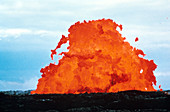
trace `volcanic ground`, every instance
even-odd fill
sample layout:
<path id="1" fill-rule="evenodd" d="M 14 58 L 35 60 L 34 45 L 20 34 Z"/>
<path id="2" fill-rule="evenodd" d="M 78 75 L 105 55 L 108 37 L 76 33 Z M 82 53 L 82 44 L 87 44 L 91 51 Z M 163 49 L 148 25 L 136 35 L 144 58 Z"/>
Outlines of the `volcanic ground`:
<path id="1" fill-rule="evenodd" d="M 5 111 L 12 112 L 16 111 L 19 112 L 24 112 L 22 111 L 31 112 L 35 111 L 42 112 L 135 112 L 152 112 L 150 111 L 157 112 L 165 112 L 170 111 L 170 96 L 168 92 L 170 92 L 170 91 L 166 91 L 160 92 L 162 91 L 152 92 L 145 92 L 133 90 L 129 91 L 125 91 L 114 93 L 93 93 L 87 94 L 89 93 L 79 94 L 30 94 L 30 91 L 6 91 L 0 92 L 0 108 L 1 112 Z"/>

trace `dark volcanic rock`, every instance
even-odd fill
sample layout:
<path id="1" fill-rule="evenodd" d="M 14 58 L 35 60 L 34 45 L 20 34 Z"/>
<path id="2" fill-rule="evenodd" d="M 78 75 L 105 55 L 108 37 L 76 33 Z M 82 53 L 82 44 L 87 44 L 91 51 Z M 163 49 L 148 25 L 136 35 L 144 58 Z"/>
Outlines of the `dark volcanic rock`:
<path id="1" fill-rule="evenodd" d="M 138 111 L 142 112 L 144 111 L 148 112 L 152 111 L 157 112 L 166 112 L 170 110 L 170 95 L 166 92 L 152 92 L 130 91 L 126 91 L 115 93 L 96 93 L 86 94 L 88 93 L 80 94 L 46 94 L 40 95 L 36 94 L 32 95 L 31 96 L 30 91 L 8 91 L 4 92 L 0 92 L 0 110 L 3 111 L 30 111 L 30 112 L 34 111 L 45 112 L 43 111 L 50 112 L 58 112 L 62 111 L 69 112 L 125 112 Z"/>

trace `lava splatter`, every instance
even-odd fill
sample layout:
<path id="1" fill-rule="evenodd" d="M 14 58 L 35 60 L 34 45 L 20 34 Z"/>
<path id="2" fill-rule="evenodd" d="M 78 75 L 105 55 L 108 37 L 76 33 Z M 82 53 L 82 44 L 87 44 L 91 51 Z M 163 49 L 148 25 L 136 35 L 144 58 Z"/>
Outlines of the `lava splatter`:
<path id="1" fill-rule="evenodd" d="M 75 93 L 73 94 L 82 93 L 113 92 L 128 90 L 154 91 L 155 91 L 153 85 L 156 85 L 156 79 L 153 72 L 157 67 L 153 60 L 144 59 L 145 53 L 141 50 L 131 46 L 130 43 L 125 41 L 126 38 L 121 35 L 117 29 L 118 28 L 122 29 L 123 27 L 114 22 L 110 19 L 102 19 L 100 20 L 94 20 L 86 22 L 87 21 L 81 22 L 83 23 L 78 22 L 73 25 L 68 29 L 69 33 L 67 37 L 63 35 L 61 39 L 56 48 L 52 51 L 51 57 L 53 60 L 53 56 L 57 54 L 56 50 L 61 47 L 61 45 L 69 41 L 68 52 L 63 52 L 58 55 L 63 55 L 62 59 L 60 59 L 57 65 L 51 63 L 40 71 L 42 74 L 42 78 L 40 78 L 36 90 L 31 92 L 32 94 L 37 93 L 37 94 L 60 93 Z M 143 57 L 138 56 L 142 55 Z M 134 40 L 137 41 L 138 39 Z"/>
<path id="2" fill-rule="evenodd" d="M 135 41 L 136 43 L 139 39 L 137 36 L 135 39 Z"/>

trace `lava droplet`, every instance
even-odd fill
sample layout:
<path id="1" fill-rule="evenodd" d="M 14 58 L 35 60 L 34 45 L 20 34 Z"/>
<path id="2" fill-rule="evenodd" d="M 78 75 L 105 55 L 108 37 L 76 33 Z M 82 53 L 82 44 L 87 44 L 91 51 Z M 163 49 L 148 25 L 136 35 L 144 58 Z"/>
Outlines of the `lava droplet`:
<path id="1" fill-rule="evenodd" d="M 163 88 L 162 90 L 161 85 L 159 85 L 160 92 L 161 91 L 163 91 Z"/>
<path id="2" fill-rule="evenodd" d="M 63 56 L 59 61 L 58 65 L 51 63 L 46 67 L 41 69 L 42 77 L 38 81 L 37 89 L 31 92 L 31 94 L 38 94 L 61 93 L 75 93 L 73 94 L 82 93 L 113 92 L 123 91 L 128 90 L 155 91 L 153 84 L 156 85 L 156 79 L 153 73 L 157 66 L 152 60 L 148 60 L 141 57 L 139 55 L 145 56 L 144 52 L 141 50 L 131 46 L 127 41 L 124 41 L 126 37 L 122 37 L 118 30 L 115 29 L 118 27 L 122 30 L 122 25 L 118 25 L 110 19 L 103 19 L 101 20 L 94 20 L 86 22 L 87 21 L 81 22 L 83 23 L 78 22 L 73 25 L 68 29 L 69 33 L 68 37 L 63 35 L 60 41 L 57 46 L 52 52 L 51 57 L 57 54 L 56 50 L 61 47 L 61 45 L 69 41 L 68 52 L 62 52 Z M 138 37 L 134 40 L 137 41 Z"/>
<path id="3" fill-rule="evenodd" d="M 136 42 L 139 40 L 137 36 L 135 39 L 135 43 Z"/>

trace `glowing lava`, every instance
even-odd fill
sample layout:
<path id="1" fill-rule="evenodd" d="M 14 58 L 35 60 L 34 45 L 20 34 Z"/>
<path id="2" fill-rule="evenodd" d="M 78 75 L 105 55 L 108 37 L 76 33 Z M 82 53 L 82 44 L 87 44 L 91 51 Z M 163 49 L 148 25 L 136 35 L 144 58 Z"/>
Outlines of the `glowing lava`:
<path id="1" fill-rule="evenodd" d="M 140 55 L 145 56 L 144 52 L 141 50 L 131 46 L 128 42 L 126 42 L 124 36 L 123 38 L 117 29 L 118 26 L 122 31 L 122 25 L 119 25 L 109 19 L 104 19 L 100 20 L 93 20 L 88 22 L 84 21 L 83 23 L 78 22 L 73 25 L 69 28 L 69 34 L 67 38 L 63 35 L 55 50 L 52 50 L 51 56 L 53 60 L 53 54 L 57 54 L 56 50 L 61 47 L 61 45 L 69 41 L 69 51 L 60 53 L 59 55 L 64 54 L 63 58 L 58 61 L 60 62 L 56 65 L 51 63 L 40 71 L 42 74 L 42 78 L 40 78 L 36 90 L 31 92 L 32 94 L 36 93 L 40 94 L 57 93 L 82 93 L 86 92 L 90 93 L 103 92 L 115 92 L 127 90 L 155 91 L 152 84 L 156 85 L 156 79 L 153 73 L 157 66 L 152 60 L 148 60 L 138 56 Z M 138 39 L 134 40 L 137 41 Z"/>
<path id="2" fill-rule="evenodd" d="M 139 40 L 137 36 L 135 39 L 135 43 L 136 42 Z"/>

